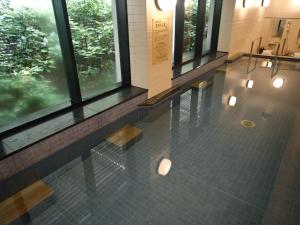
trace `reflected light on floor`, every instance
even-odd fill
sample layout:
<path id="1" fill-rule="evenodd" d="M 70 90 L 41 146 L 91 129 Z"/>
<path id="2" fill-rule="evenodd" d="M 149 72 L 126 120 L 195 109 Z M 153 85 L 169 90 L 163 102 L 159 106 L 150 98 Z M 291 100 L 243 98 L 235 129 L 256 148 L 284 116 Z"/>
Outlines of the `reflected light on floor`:
<path id="1" fill-rule="evenodd" d="M 252 80 L 248 80 L 247 83 L 247 88 L 251 89 L 251 87 L 252 89 L 254 85 L 254 81 Z"/>
<path id="2" fill-rule="evenodd" d="M 273 86 L 276 88 L 281 88 L 284 84 L 284 80 L 282 78 L 278 77 L 277 77 L 273 79 Z"/>
<path id="3" fill-rule="evenodd" d="M 169 172 L 171 168 L 172 164 L 171 160 L 165 158 L 163 159 L 162 159 L 159 165 L 158 172 L 159 175 L 166 176 Z"/>
<path id="4" fill-rule="evenodd" d="M 266 67 L 271 68 L 272 66 L 272 62 L 270 61 L 263 61 L 262 64 L 263 67 Z"/>
<path id="5" fill-rule="evenodd" d="M 237 102 L 237 98 L 234 96 L 230 96 L 228 101 L 228 105 L 232 107 L 234 107 L 235 106 Z"/>

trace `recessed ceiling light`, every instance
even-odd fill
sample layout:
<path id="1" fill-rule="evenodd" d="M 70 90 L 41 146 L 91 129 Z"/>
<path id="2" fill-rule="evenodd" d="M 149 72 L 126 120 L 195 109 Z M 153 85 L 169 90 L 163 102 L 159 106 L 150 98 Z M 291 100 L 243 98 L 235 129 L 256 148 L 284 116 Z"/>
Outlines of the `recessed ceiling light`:
<path id="1" fill-rule="evenodd" d="M 228 105 L 232 107 L 234 107 L 235 106 L 237 102 L 237 98 L 234 96 L 230 96 L 228 101 Z"/>
<path id="2" fill-rule="evenodd" d="M 252 89 L 254 85 L 254 81 L 252 80 L 248 80 L 247 83 L 247 88 L 251 89 L 251 87 Z"/>
<path id="3" fill-rule="evenodd" d="M 171 160 L 165 158 L 163 159 L 162 159 L 159 165 L 158 172 L 159 175 L 166 176 L 169 172 L 171 168 L 172 164 Z"/>
<path id="4" fill-rule="evenodd" d="M 284 79 L 279 77 L 275 77 L 273 80 L 273 86 L 276 88 L 281 88 L 284 84 Z"/>

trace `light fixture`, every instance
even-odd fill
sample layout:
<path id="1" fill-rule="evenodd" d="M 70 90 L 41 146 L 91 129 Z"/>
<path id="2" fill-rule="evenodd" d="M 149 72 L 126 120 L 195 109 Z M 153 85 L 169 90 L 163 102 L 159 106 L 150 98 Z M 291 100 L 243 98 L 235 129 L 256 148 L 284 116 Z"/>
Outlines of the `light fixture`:
<path id="1" fill-rule="evenodd" d="M 294 0 L 294 2 L 296 6 L 300 6 L 300 0 Z"/>
<path id="2" fill-rule="evenodd" d="M 228 101 L 228 105 L 232 107 L 234 107 L 235 106 L 237 102 L 237 98 L 234 96 L 230 96 Z"/>
<path id="3" fill-rule="evenodd" d="M 254 84 L 254 81 L 252 80 L 248 80 L 247 82 L 247 86 L 246 84 L 247 88 L 251 89 L 252 87 L 253 89 Z"/>
<path id="4" fill-rule="evenodd" d="M 166 176 L 169 172 L 171 168 L 172 163 L 171 160 L 165 158 L 163 159 L 162 159 L 159 165 L 158 172 L 159 175 Z"/>
<path id="5" fill-rule="evenodd" d="M 275 77 L 273 80 L 273 86 L 276 88 L 281 88 L 284 84 L 284 79 L 279 77 Z"/>
<path id="6" fill-rule="evenodd" d="M 261 5 L 263 7 L 268 7 L 270 4 L 271 0 L 262 0 Z"/>
<path id="7" fill-rule="evenodd" d="M 177 0 L 155 0 L 156 5 L 159 10 L 164 11 L 170 11 L 174 9 L 177 2 Z"/>

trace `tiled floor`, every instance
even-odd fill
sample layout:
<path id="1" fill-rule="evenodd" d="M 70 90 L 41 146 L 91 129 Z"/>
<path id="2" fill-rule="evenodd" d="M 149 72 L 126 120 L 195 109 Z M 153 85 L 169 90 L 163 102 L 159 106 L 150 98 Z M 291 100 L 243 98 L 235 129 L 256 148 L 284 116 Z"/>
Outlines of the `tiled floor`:
<path id="1" fill-rule="evenodd" d="M 24 224 L 28 223 L 40 225 L 67 224 L 156 224 L 239 225 L 295 225 L 300 223 L 300 130 L 299 95 L 300 73 L 298 65 L 285 65 L 278 75 L 285 77 L 285 85 L 280 89 L 275 89 L 272 85 L 269 69 L 259 67 L 250 74 L 246 75 L 246 60 L 241 60 L 216 72 L 212 77 L 213 85 L 205 89 L 192 89 L 155 109 L 140 113 L 146 115 L 132 125 L 142 129 L 143 137 L 125 150 L 99 138 L 99 144 L 92 149 L 87 149 L 86 154 L 70 162 L 43 179 L 54 191 L 53 196 L 32 210 L 15 224 Z M 172 160 L 172 168 L 167 176 L 158 175 L 157 170 L 162 157 Z M 239 123 L 243 120 L 252 120 L 257 125 L 253 128 L 245 128 Z M 236 107 L 228 107 L 227 102 L 230 95 L 236 96 L 238 101 Z M 246 89 L 245 84 L 248 79 L 254 79 L 254 89 Z"/>

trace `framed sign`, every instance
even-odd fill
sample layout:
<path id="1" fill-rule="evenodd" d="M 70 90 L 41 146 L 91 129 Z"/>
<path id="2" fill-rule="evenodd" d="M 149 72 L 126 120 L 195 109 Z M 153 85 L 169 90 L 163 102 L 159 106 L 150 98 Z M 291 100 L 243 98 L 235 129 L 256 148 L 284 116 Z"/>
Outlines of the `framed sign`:
<path id="1" fill-rule="evenodd" d="M 170 35 L 169 26 L 169 18 L 162 18 L 158 19 L 153 19 L 152 22 L 152 64 L 158 64 L 169 59 L 169 47 L 170 45 L 169 40 L 170 42 L 169 33 Z"/>

